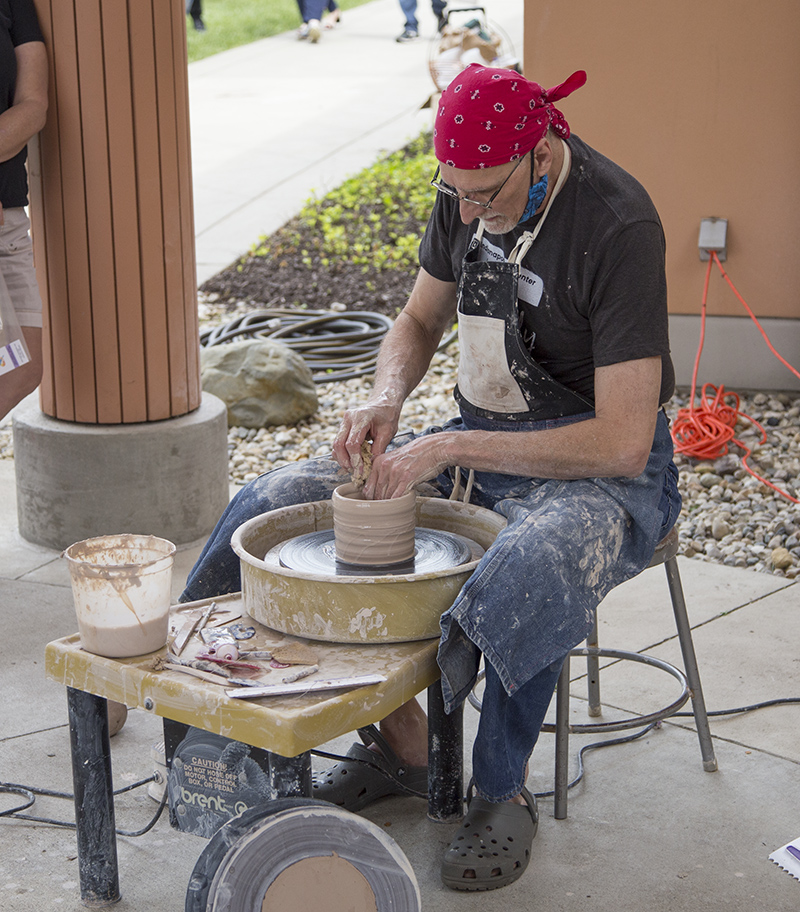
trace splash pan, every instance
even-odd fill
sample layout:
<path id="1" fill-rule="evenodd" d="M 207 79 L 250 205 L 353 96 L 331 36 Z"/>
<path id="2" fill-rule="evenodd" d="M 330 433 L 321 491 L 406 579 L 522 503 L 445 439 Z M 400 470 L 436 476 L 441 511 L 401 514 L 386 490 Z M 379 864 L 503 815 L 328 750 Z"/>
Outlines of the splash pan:
<path id="1" fill-rule="evenodd" d="M 367 569 L 362 574 L 337 574 L 335 567 L 328 571 L 289 568 L 281 564 L 282 546 L 295 538 L 333 529 L 333 516 L 330 500 L 290 506 L 254 517 L 234 532 L 231 544 L 241 561 L 243 605 L 250 616 L 269 628 L 292 635 L 328 642 L 401 642 L 439 637 L 439 617 L 451 604 L 483 554 L 506 524 L 505 519 L 492 511 L 459 502 L 420 497 L 417 501 L 417 528 L 442 531 L 470 543 L 469 560 L 443 569 L 420 571 L 417 566 L 403 573 L 381 574 Z"/>

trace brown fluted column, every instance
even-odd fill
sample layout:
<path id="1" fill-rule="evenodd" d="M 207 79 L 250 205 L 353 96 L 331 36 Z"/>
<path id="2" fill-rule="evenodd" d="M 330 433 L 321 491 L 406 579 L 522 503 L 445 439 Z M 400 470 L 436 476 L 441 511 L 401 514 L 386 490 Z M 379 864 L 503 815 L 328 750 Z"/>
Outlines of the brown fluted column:
<path id="1" fill-rule="evenodd" d="M 197 323 L 184 0 L 35 0 L 50 57 L 51 95 L 47 124 L 31 154 L 31 211 L 37 271 L 45 302 L 45 364 L 40 407 L 49 416 L 78 422 L 108 424 L 150 421 L 183 415 L 198 407 L 200 398 L 198 327 Z"/>
<path id="2" fill-rule="evenodd" d="M 35 0 L 50 59 L 50 104 L 46 127 L 29 149 L 30 196 L 36 270 L 44 301 L 44 374 L 38 408 L 31 396 L 15 410 L 13 420 L 19 532 L 28 540 L 60 550 L 83 538 L 123 532 L 154 533 L 181 544 L 205 537 L 228 502 L 226 408 L 220 400 L 200 390 L 184 0 Z"/>

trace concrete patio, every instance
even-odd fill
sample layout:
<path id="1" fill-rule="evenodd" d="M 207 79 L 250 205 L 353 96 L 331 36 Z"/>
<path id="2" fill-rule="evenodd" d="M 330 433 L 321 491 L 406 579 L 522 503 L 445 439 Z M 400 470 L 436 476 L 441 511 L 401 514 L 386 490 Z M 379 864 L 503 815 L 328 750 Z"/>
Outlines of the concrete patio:
<path id="1" fill-rule="evenodd" d="M 571 791 L 568 820 L 553 820 L 551 798 L 539 801 L 542 819 L 529 870 L 516 885 L 488 894 L 455 894 L 441 886 L 437 865 L 457 826 L 429 822 L 419 799 L 386 798 L 363 812 L 394 839 L 412 863 L 426 910 L 484 909 L 618 910 L 750 910 L 788 912 L 797 908 L 800 884 L 768 860 L 771 851 L 800 835 L 798 773 L 800 754 L 796 704 L 711 720 L 719 772 L 703 772 L 697 738 L 688 719 L 673 720 L 638 741 L 587 754 L 585 779 Z M 0 461 L 0 572 L 6 647 L 0 678 L 4 699 L 0 715 L 0 780 L 70 793 L 72 785 L 64 687 L 44 678 L 43 655 L 45 643 L 75 631 L 76 624 L 66 562 L 56 553 L 25 542 L 16 533 L 13 462 Z M 798 585 L 774 577 L 680 558 L 680 565 L 708 707 L 716 711 L 800 693 Z M 75 837 L 71 830 L 10 819 L 0 821 L 0 904 L 11 912 L 80 909 Z M 165 816 L 143 837 L 118 839 L 122 899 L 117 908 L 133 912 L 182 909 L 189 876 L 206 840 L 171 829 Z M 613 592 L 601 609 L 601 644 L 643 651 L 680 664 L 664 571 L 657 566 Z M 600 676 L 605 704 L 628 712 L 652 709 L 674 696 L 676 682 L 660 673 L 631 663 L 611 666 Z M 150 751 L 161 736 L 160 718 L 135 710 L 112 743 L 115 789 L 151 775 L 155 765 Z M 143 787 L 117 798 L 117 827 L 133 831 L 145 825 L 157 807 Z M 541 792 L 552 788 L 553 738 L 545 734 L 534 754 L 528 787 Z M 72 802 L 40 797 L 28 814 L 72 820 Z M 176 596 L 200 545 L 179 551 L 173 579 Z M 583 682 L 575 680 L 572 712 L 576 722 L 586 721 Z M 469 706 L 465 712 L 467 745 L 479 715 Z M 578 747 L 601 736 L 572 737 L 572 776 Z M 345 751 L 350 737 L 327 747 Z M 575 659 L 572 673 L 579 678 L 582 664 Z"/>

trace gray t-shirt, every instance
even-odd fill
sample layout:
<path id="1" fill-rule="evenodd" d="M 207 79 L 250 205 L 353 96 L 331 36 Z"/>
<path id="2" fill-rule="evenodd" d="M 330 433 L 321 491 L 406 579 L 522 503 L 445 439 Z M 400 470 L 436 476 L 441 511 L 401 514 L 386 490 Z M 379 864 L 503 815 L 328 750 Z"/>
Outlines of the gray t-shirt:
<path id="1" fill-rule="evenodd" d="M 568 141 L 572 156 L 569 176 L 556 198 L 539 235 L 522 262 L 519 293 L 520 329 L 534 359 L 558 381 L 594 401 L 594 368 L 647 357 L 662 356 L 661 403 L 668 401 L 674 389 L 674 371 L 669 352 L 664 233 L 656 209 L 643 187 L 631 175 L 572 135 Z M 459 282 L 463 256 L 479 222 L 466 226 L 460 220 L 457 202 L 439 193 L 420 247 L 420 265 L 439 281 Z M 504 235 L 484 235 L 481 258 L 507 258 L 522 232 L 535 228 L 539 215 Z"/>

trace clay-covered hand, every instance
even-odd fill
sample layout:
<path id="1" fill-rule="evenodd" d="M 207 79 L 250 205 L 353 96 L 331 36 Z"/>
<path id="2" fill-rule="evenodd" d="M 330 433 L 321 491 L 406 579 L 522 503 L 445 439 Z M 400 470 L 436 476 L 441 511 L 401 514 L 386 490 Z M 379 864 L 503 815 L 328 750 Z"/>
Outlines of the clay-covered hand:
<path id="1" fill-rule="evenodd" d="M 365 477 L 364 468 L 364 444 L 369 448 L 371 440 L 371 455 L 373 459 L 383 453 L 397 431 L 399 421 L 400 407 L 384 398 L 379 397 L 361 406 L 350 408 L 344 414 L 340 428 L 333 445 L 333 454 L 338 463 L 352 474 L 354 479 Z"/>
<path id="2" fill-rule="evenodd" d="M 372 469 L 363 489 L 364 496 L 368 499 L 387 499 L 401 496 L 419 484 L 435 477 L 451 464 L 445 451 L 447 440 L 451 435 L 442 433 L 418 438 L 410 443 L 373 458 Z"/>

